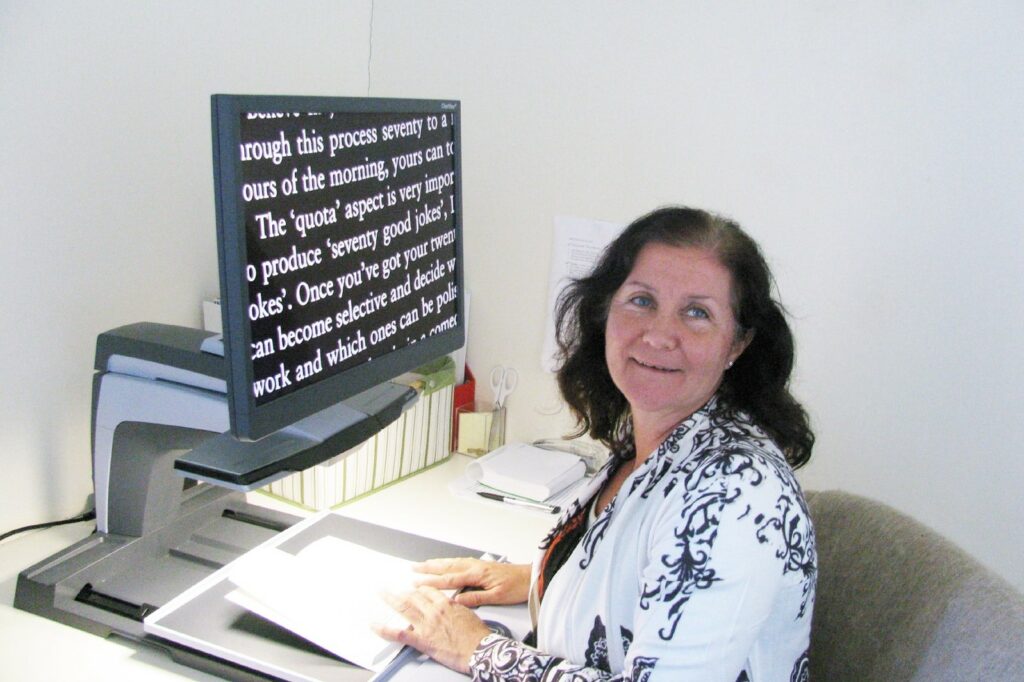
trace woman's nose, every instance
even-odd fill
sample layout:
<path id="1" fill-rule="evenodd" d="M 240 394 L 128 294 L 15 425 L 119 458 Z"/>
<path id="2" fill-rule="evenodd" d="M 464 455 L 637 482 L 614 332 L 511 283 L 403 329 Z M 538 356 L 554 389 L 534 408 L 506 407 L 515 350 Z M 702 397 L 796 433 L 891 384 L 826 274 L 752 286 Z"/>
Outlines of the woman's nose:
<path id="1" fill-rule="evenodd" d="M 678 346 L 679 340 L 676 327 L 676 320 L 670 319 L 666 316 L 660 315 L 656 315 L 651 319 L 643 335 L 643 340 L 652 347 L 661 350 L 671 350 Z"/>

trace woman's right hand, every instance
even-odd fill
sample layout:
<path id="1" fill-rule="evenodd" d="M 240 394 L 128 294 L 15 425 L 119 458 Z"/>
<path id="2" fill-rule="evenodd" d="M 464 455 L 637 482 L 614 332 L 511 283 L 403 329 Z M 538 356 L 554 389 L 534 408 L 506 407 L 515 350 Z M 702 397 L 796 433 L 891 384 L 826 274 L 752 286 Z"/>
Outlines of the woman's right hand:
<path id="1" fill-rule="evenodd" d="M 527 601 L 529 592 L 531 567 L 527 564 L 508 564 L 469 558 L 433 559 L 414 565 L 414 571 L 427 575 L 417 580 L 417 585 L 428 585 L 442 590 L 451 589 L 462 590 L 452 599 L 457 603 L 471 608 L 488 604 L 518 604 Z"/>

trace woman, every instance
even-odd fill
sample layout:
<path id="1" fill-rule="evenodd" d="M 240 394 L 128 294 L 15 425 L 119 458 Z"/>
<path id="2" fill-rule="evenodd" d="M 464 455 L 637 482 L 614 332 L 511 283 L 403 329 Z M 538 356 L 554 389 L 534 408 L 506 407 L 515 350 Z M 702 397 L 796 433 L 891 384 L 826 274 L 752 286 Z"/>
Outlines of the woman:
<path id="1" fill-rule="evenodd" d="M 816 574 L 814 535 L 806 505 L 792 471 L 808 460 L 814 440 L 805 412 L 787 390 L 793 363 L 793 339 L 780 307 L 771 297 L 771 276 L 757 245 L 732 221 L 695 209 L 666 208 L 640 218 L 609 246 L 593 272 L 569 287 L 559 304 L 558 325 L 563 362 L 558 377 L 562 393 L 577 417 L 581 432 L 609 445 L 613 455 L 578 501 L 561 516 L 533 567 L 494 564 L 468 559 L 430 561 L 419 568 L 428 575 L 416 592 L 392 601 L 412 625 L 407 630 L 380 630 L 381 635 L 414 646 L 448 666 L 482 680 L 804 680 Z M 536 648 L 492 633 L 465 607 L 488 603 L 511 603 L 528 600 L 534 617 Z M 437 588 L 476 587 L 450 601 Z"/>

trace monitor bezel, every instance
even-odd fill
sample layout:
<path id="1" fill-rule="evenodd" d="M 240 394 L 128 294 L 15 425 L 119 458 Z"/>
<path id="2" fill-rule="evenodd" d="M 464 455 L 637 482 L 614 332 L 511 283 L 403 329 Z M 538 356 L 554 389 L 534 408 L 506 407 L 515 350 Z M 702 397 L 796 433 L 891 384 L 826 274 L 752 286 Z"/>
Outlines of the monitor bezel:
<path id="1" fill-rule="evenodd" d="M 457 100 L 357 97 L 216 94 L 211 96 L 212 136 L 218 262 L 231 434 L 241 440 L 257 440 L 379 384 L 383 383 L 463 346 L 466 334 L 463 247 L 461 143 L 461 103 Z M 456 299 L 456 326 L 262 404 L 257 404 L 252 392 L 251 330 L 247 315 L 248 283 L 245 276 L 247 253 L 244 204 L 240 193 L 241 162 L 237 153 L 240 136 L 240 117 L 242 112 L 257 112 L 413 113 L 454 115 L 455 213 L 454 217 L 456 266 L 455 281 L 459 294 Z"/>

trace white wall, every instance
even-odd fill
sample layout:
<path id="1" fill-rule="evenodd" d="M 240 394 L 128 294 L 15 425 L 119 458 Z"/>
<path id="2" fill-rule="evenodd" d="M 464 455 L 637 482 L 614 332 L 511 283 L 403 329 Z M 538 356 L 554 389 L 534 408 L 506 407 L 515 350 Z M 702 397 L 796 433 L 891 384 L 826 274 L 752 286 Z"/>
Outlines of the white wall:
<path id="1" fill-rule="evenodd" d="M 0 2 L 0 265 L 0 359 L 0 529 L 78 514 L 92 489 L 89 440 L 93 357 L 98 332 L 142 320 L 200 326 L 199 301 L 218 292 L 211 160 L 209 95 L 216 92 L 366 95 L 370 2 L 194 2 Z"/>
<path id="2" fill-rule="evenodd" d="M 1024 45 L 1015 34 L 1024 21 L 1020 2 L 874 2 L 856 3 L 644 2 L 376 3 L 373 92 L 462 98 L 468 281 L 475 294 L 469 358 L 480 374 L 499 362 L 517 366 L 525 377 L 510 405 L 512 430 L 522 439 L 561 434 L 568 424 L 567 415 L 548 416 L 558 405 L 552 380 L 538 369 L 552 216 L 566 214 L 625 222 L 662 203 L 686 203 L 730 213 L 763 243 L 794 321 L 799 346 L 796 390 L 812 414 L 819 438 L 814 460 L 800 475 L 806 487 L 847 489 L 884 500 L 933 525 L 1023 588 L 1024 459 L 1018 450 L 1024 435 L 1021 347 L 1024 343 L 1024 191 Z"/>
<path id="3" fill-rule="evenodd" d="M 480 374 L 499 362 L 517 366 L 524 377 L 510 404 L 513 435 L 523 439 L 561 434 L 570 425 L 539 362 L 552 219 L 561 213 L 624 222 L 659 204 L 680 202 L 715 209 L 739 219 L 764 245 L 793 318 L 800 348 L 796 388 L 811 412 L 820 438 L 814 461 L 800 475 L 808 488 L 839 487 L 879 498 L 927 521 L 1023 588 L 1024 507 L 1019 500 L 1024 460 L 1015 450 L 1024 437 L 1021 418 L 1024 275 L 1020 178 L 1024 176 L 1024 46 L 1015 38 L 1024 10 L 1018 2 L 706 3 L 376 1 L 373 10 L 371 95 L 453 97 L 462 99 L 467 273 L 474 300 L 469 359 Z M 216 289 L 207 96 L 214 91 L 365 94 L 370 3 L 211 3 L 8 3 L 0 5 L 0 190 L 5 248 L 0 253 L 0 284 L 4 293 L 0 408 L 1 528 L 77 512 L 88 490 L 88 420 L 91 356 L 98 331 L 134 320 L 197 323 L 196 300 Z"/>

